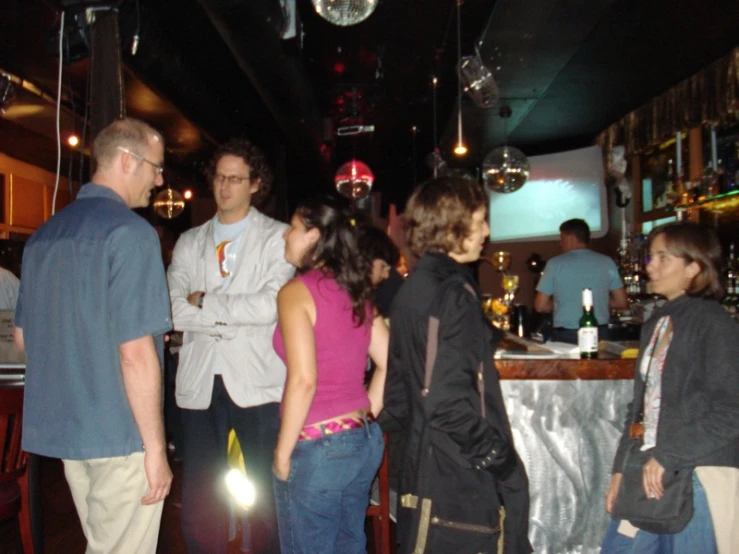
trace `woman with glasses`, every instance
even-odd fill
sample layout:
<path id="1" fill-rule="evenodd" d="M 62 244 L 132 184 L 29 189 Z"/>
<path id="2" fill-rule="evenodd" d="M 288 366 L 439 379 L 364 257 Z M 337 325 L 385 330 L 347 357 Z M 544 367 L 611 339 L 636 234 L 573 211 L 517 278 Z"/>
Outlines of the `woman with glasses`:
<path id="1" fill-rule="evenodd" d="M 692 469 L 693 493 L 693 515 L 685 528 L 674 534 L 657 534 L 635 528 L 625 521 L 613 520 L 608 528 L 601 552 L 605 554 L 709 554 L 717 552 L 717 540 L 727 548 L 721 552 L 735 552 L 739 541 L 739 364 L 739 329 L 716 300 L 723 293 L 719 281 L 720 245 L 713 231 L 693 224 L 678 222 L 655 228 L 649 235 L 649 261 L 647 271 L 653 292 L 668 299 L 643 325 L 634 381 L 634 397 L 613 465 L 613 475 L 605 497 L 606 510 L 611 513 L 618 496 L 627 452 L 634 442 L 650 455 L 641 470 L 643 495 L 656 502 L 663 497 L 663 478 L 667 472 L 680 469 Z M 643 405 L 642 417 L 634 421 L 633 401 Z"/>
<path id="2" fill-rule="evenodd" d="M 382 433 L 374 419 L 381 410 L 386 369 L 388 332 L 382 318 L 376 315 L 369 301 L 371 294 L 369 263 L 360 253 L 358 245 L 360 229 L 346 201 L 331 196 L 309 201 L 298 207 L 285 234 L 285 259 L 298 268 L 298 276 L 283 287 L 278 294 L 278 327 L 274 336 L 275 349 L 287 365 L 287 380 L 281 408 L 281 425 L 273 464 L 275 493 L 282 553 L 358 554 L 366 552 L 365 512 L 369 503 L 370 487 L 381 461 L 383 450 Z M 368 389 L 363 386 L 368 353 L 377 367 Z"/>

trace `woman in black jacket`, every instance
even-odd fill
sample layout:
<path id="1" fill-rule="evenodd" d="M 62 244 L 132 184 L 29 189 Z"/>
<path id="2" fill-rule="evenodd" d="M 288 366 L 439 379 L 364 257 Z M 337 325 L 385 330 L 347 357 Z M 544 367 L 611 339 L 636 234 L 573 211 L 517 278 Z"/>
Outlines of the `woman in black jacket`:
<path id="1" fill-rule="evenodd" d="M 739 522 L 736 507 L 739 500 L 739 336 L 739 329 L 716 300 L 722 293 L 719 281 L 720 246 L 713 231 L 693 224 L 677 222 L 656 228 L 649 236 L 650 259 L 647 269 L 653 292 L 668 299 L 643 326 L 634 382 L 634 400 L 630 406 L 624 432 L 613 465 L 613 475 L 606 496 L 606 510 L 611 514 L 618 495 L 627 451 L 634 441 L 643 441 L 641 448 L 650 455 L 642 467 L 642 488 L 646 497 L 657 500 L 663 496 L 663 477 L 666 471 L 693 469 L 693 517 L 681 532 L 670 534 L 657 534 L 631 528 L 622 521 L 614 520 L 608 528 L 601 552 L 605 554 L 629 553 L 638 554 L 711 554 L 717 551 L 717 536 L 722 543 L 736 547 L 736 535 Z M 643 418 L 634 419 L 633 402 L 643 405 Z"/>
<path id="2" fill-rule="evenodd" d="M 396 296 L 391 315 L 391 335 L 384 409 L 405 429 L 405 448 L 399 494 L 398 523 L 399 553 L 528 553 L 528 481 L 524 467 L 516 453 L 492 355 L 501 336 L 483 316 L 478 288 L 467 264 L 478 260 L 489 234 L 486 194 L 476 182 L 457 178 L 440 178 L 421 185 L 412 195 L 405 210 L 409 246 L 419 262 Z"/>

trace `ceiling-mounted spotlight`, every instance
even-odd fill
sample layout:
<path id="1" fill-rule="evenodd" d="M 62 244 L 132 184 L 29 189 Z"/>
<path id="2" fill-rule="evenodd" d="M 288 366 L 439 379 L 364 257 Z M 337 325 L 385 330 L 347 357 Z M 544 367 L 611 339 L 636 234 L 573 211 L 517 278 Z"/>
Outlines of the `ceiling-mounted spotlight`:
<path id="1" fill-rule="evenodd" d="M 368 18 L 375 10 L 380 0 L 312 0 L 313 5 L 316 13 L 327 21 L 338 26 L 350 26 L 358 24 Z"/>
<path id="2" fill-rule="evenodd" d="M 490 108 L 496 105 L 500 97 L 499 88 L 491 72 L 482 62 L 478 53 L 474 56 L 466 56 L 461 59 L 458 68 L 459 79 L 461 80 L 464 86 L 464 90 L 474 101 L 479 108 Z"/>

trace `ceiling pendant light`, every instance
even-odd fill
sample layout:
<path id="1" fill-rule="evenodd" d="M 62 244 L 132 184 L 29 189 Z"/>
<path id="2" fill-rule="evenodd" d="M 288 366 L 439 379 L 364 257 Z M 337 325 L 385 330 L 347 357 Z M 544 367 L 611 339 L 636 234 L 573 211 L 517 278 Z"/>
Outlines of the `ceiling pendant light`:
<path id="1" fill-rule="evenodd" d="M 185 203 L 184 198 L 180 192 L 174 189 L 168 187 L 158 193 L 153 202 L 154 209 L 158 216 L 167 219 L 172 219 L 180 215 L 183 211 L 185 207 Z"/>
<path id="2" fill-rule="evenodd" d="M 476 51 L 475 56 L 467 56 L 461 59 L 458 69 L 459 77 L 464 85 L 464 90 L 473 100 L 478 107 L 483 108 L 489 108 L 493 107 L 498 103 L 500 96 L 499 88 L 490 70 L 483 63 L 479 51 Z"/>
<path id="3" fill-rule="evenodd" d="M 370 194 L 374 181 L 374 175 L 370 168 L 364 163 L 358 160 L 354 159 L 340 166 L 337 171 L 334 179 L 337 192 L 342 195 L 352 200 L 358 200 L 366 198 Z"/>
<path id="4" fill-rule="evenodd" d="M 483 160 L 483 181 L 490 191 L 498 193 L 511 193 L 520 189 L 527 181 L 529 176 L 530 164 L 528 159 L 524 153 L 518 149 L 505 144 L 491 151 Z M 511 109 L 507 105 L 500 108 L 499 116 L 504 120 L 504 136 L 507 140 L 507 120 L 511 114 Z"/>
<path id="5" fill-rule="evenodd" d="M 380 0 L 312 0 L 313 5 L 317 14 L 327 21 L 338 26 L 350 26 L 358 24 L 368 18 L 375 10 Z"/>
<path id="6" fill-rule="evenodd" d="M 458 102 L 457 109 L 457 142 L 454 149 L 455 155 L 460 156 L 466 155 L 468 150 L 463 140 L 462 121 L 462 82 L 461 77 L 458 77 L 458 91 L 457 98 Z M 457 49 L 459 66 L 461 64 L 461 6 L 462 0 L 457 0 Z"/>
<path id="7" fill-rule="evenodd" d="M 427 155 L 426 160 L 427 165 L 432 168 L 434 179 L 444 174 L 447 169 L 446 161 L 442 157 L 438 145 L 437 105 L 437 98 L 438 78 L 434 75 L 431 82 L 433 88 L 432 91 L 433 127 L 433 144 L 434 148 L 432 152 Z"/>

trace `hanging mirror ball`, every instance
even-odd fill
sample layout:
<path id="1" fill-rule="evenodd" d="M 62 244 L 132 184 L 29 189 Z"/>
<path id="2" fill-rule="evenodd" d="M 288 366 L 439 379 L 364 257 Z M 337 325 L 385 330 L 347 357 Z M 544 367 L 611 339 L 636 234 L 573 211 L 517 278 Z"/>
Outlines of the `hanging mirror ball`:
<path id="1" fill-rule="evenodd" d="M 335 182 L 336 190 L 342 195 L 350 199 L 355 200 L 366 198 L 370 194 L 374 181 L 374 176 L 370 168 L 362 162 L 357 160 L 352 160 L 340 166 L 335 176 Z"/>
<path id="2" fill-rule="evenodd" d="M 329 22 L 338 26 L 350 26 L 358 24 L 368 18 L 375 10 L 380 0 L 312 0 L 316 13 Z"/>
<path id="3" fill-rule="evenodd" d="M 185 203 L 183 196 L 180 192 L 171 188 L 166 188 L 157 194 L 153 202 L 153 206 L 156 213 L 161 217 L 167 219 L 172 219 L 180 215 L 184 209 Z"/>
<path id="4" fill-rule="evenodd" d="M 483 180 L 490 191 L 498 193 L 511 193 L 520 189 L 526 182 L 529 176 L 530 168 L 529 160 L 524 153 L 517 149 L 506 145 L 493 150 L 483 159 Z"/>

